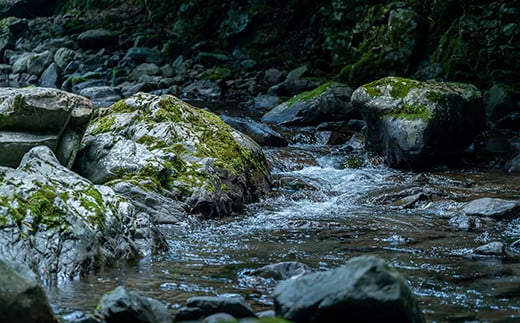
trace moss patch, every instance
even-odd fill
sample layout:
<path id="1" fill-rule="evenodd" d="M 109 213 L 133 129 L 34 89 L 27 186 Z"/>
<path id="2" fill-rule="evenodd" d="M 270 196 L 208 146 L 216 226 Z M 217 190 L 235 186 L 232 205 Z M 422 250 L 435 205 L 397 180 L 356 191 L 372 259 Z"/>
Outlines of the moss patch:
<path id="1" fill-rule="evenodd" d="M 388 112 L 383 116 L 388 117 L 392 117 L 409 120 L 422 120 L 427 121 L 433 119 L 433 112 L 424 105 L 416 105 L 402 104 L 396 108 L 395 108 Z"/>
<path id="2" fill-rule="evenodd" d="M 304 102 L 313 99 L 321 94 L 330 88 L 332 84 L 332 82 L 329 82 L 325 83 L 313 90 L 304 92 L 297 95 L 286 101 L 287 106 L 290 107 L 296 103 L 297 102 Z"/>
<path id="3" fill-rule="evenodd" d="M 389 92 L 393 99 L 403 99 L 413 88 L 422 87 L 421 82 L 409 79 L 398 77 L 388 77 L 363 85 L 363 87 L 368 94 L 372 96 L 377 96 L 382 94 L 385 87 L 391 87 Z"/>

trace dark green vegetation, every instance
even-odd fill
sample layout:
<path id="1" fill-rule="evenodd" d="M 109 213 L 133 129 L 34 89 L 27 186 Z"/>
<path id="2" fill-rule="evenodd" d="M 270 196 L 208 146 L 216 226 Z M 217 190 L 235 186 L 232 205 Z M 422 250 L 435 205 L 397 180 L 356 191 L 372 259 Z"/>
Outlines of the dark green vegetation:
<path id="1" fill-rule="evenodd" d="M 114 27 L 114 21 L 130 15 L 138 22 L 135 26 L 148 33 L 146 40 L 150 46 L 157 46 L 170 56 L 193 54 L 193 45 L 204 41 L 204 51 L 230 53 L 237 49 L 245 52 L 261 66 L 285 68 L 307 65 L 310 70 L 309 75 L 330 79 L 336 77 L 354 87 L 384 76 L 394 75 L 426 79 L 435 78 L 474 83 L 483 89 L 496 82 L 509 84 L 513 89 L 519 85 L 520 58 L 519 4 L 515 1 L 443 1 L 409 0 L 389 3 L 385 1 L 251 1 L 246 4 L 239 1 L 169 1 L 149 0 L 117 1 L 101 0 L 61 0 L 57 9 L 60 13 L 75 9 L 79 20 L 67 24 L 68 30 L 76 32 L 97 26 Z M 221 66 L 212 78 L 226 76 L 228 66 Z M 88 14 L 97 9 L 110 9 L 101 15 Z"/>

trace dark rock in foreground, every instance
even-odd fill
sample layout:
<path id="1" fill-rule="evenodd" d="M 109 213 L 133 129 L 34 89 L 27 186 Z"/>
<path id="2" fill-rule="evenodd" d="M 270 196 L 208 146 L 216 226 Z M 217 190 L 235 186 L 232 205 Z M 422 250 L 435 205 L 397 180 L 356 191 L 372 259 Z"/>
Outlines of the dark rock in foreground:
<path id="1" fill-rule="evenodd" d="M 354 91 L 352 95 L 352 101 L 356 108 L 360 110 L 367 124 L 367 142 L 371 148 L 381 155 L 385 156 L 389 165 L 396 167 L 419 167 L 430 166 L 436 163 L 457 160 L 478 134 L 485 129 L 485 113 L 480 91 L 474 85 L 458 83 L 424 82 L 394 77 L 388 77 L 362 86 Z"/>
<path id="2" fill-rule="evenodd" d="M 55 318 L 43 289 L 40 285 L 36 277 L 30 269 L 22 265 L 4 261 L 0 259 L 0 322 L 13 322 L 30 323 L 34 322 L 43 323 L 55 323 L 59 321 Z"/>
<path id="3" fill-rule="evenodd" d="M 194 320 L 201 319 L 202 317 L 220 313 L 225 313 L 237 318 L 252 317 L 256 317 L 255 313 L 254 313 L 243 297 L 237 296 L 226 297 L 220 296 L 202 296 L 198 297 L 193 297 L 187 300 L 187 306 L 179 310 L 176 316 L 176 321 L 189 320 Z"/>
<path id="4" fill-rule="evenodd" d="M 384 260 L 373 256 L 361 256 L 349 260 L 345 266 L 330 271 L 311 274 L 288 280 L 279 284 L 274 292 L 276 313 L 286 319 L 298 322 L 412 322 L 426 322 L 414 296 L 401 275 L 386 264 Z"/>

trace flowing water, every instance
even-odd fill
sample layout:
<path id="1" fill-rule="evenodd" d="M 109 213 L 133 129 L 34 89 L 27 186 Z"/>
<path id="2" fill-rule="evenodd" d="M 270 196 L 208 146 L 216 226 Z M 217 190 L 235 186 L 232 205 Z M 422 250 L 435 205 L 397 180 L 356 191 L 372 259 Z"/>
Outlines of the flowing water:
<path id="1" fill-rule="evenodd" d="M 50 301 L 65 312 L 77 309 L 91 311 L 102 294 L 119 285 L 165 301 L 173 308 L 183 306 L 187 298 L 196 295 L 217 295 L 232 293 L 244 295 L 256 310 L 271 309 L 273 304 L 271 294 L 278 281 L 250 275 L 251 270 L 269 264 L 284 261 L 300 261 L 318 271 L 340 266 L 350 257 L 366 254 L 379 255 L 400 271 L 419 300 L 428 320 L 437 322 L 474 320 L 500 322 L 520 320 L 520 266 L 517 260 L 478 256 L 472 252 L 474 247 L 496 240 L 510 242 L 520 236 L 520 221 L 483 223 L 480 228 L 470 231 L 459 231 L 449 224 L 449 218 L 461 208 L 462 201 L 482 196 L 520 197 L 518 178 L 501 174 L 470 172 L 457 172 L 442 174 L 419 174 L 399 171 L 368 163 L 358 168 L 343 167 L 346 153 L 322 149 L 292 148 L 265 150 L 272 162 L 276 186 L 272 196 L 249 207 L 242 216 L 179 227 L 166 228 L 170 249 L 167 253 L 146 259 L 135 265 L 115 269 L 77 281 L 64 283 L 48 289 Z M 413 194 L 418 190 L 429 196 L 417 200 L 414 205 L 403 208 L 401 195 Z"/>
<path id="2" fill-rule="evenodd" d="M 167 253 L 143 260 L 138 264 L 108 271 L 77 281 L 63 283 L 47 289 L 52 303 L 64 313 L 76 310 L 92 311 L 102 294 L 119 285 L 166 302 L 173 308 L 183 306 L 187 298 L 196 295 L 217 295 L 232 293 L 243 295 L 257 311 L 271 309 L 273 304 L 271 293 L 278 282 L 273 279 L 260 278 L 250 274 L 252 270 L 268 264 L 284 261 L 300 261 L 319 271 L 334 268 L 354 256 L 369 254 L 381 256 L 401 272 L 418 298 L 428 321 L 443 322 L 483 321 L 500 322 L 520 320 L 520 268 L 518 260 L 474 255 L 473 248 L 491 241 L 511 242 L 520 237 L 520 222 L 515 220 L 499 222 L 483 221 L 472 230 L 460 232 L 450 224 L 449 218 L 459 212 L 464 201 L 484 196 L 520 198 L 519 178 L 498 173 L 458 172 L 423 174 L 393 170 L 381 165 L 365 162 L 358 168 L 346 168 L 348 153 L 319 147 L 294 147 L 265 150 L 272 163 L 275 186 L 272 196 L 249 207 L 242 216 L 165 229 L 170 248 Z M 410 204 L 405 196 L 419 194 Z"/>

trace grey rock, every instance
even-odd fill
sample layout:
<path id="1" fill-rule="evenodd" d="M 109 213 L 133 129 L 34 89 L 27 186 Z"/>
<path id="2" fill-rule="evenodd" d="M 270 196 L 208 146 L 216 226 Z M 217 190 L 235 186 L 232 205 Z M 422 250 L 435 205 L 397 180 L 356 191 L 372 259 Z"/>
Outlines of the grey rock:
<path id="1" fill-rule="evenodd" d="M 59 77 L 59 71 L 56 63 L 51 63 L 47 68 L 42 74 L 40 78 L 40 82 L 39 83 L 41 87 L 45 87 L 56 88 L 58 87 L 57 84 Z"/>
<path id="2" fill-rule="evenodd" d="M 198 99 L 214 99 L 219 98 L 222 94 L 222 90 L 216 82 L 208 80 L 200 80 L 193 82 L 183 88 L 183 96 L 193 99 L 197 98 Z"/>
<path id="3" fill-rule="evenodd" d="M 494 84 L 490 89 L 485 92 L 483 98 L 486 111 L 488 118 L 492 121 L 496 121 L 501 118 L 505 116 L 509 113 L 514 111 L 514 104 L 509 93 L 507 89 L 504 85 Z"/>
<path id="4" fill-rule="evenodd" d="M 302 263 L 291 261 L 287 262 L 283 262 L 274 264 L 267 265 L 253 271 L 253 274 L 266 278 L 272 278 L 276 279 L 283 280 L 304 275 L 312 272 L 310 267 Z"/>
<path id="5" fill-rule="evenodd" d="M 327 83 L 311 91 L 302 93 L 283 103 L 277 106 L 262 116 L 262 122 L 284 125 L 296 125 L 300 126 L 307 125 L 315 125 L 325 121 L 338 120 L 346 120 L 354 111 L 350 99 L 353 90 L 347 86 L 336 83 Z"/>
<path id="6" fill-rule="evenodd" d="M 124 287 L 120 286 L 115 289 L 103 295 L 98 305 L 98 311 L 104 318 L 107 323 L 132 322 L 139 323 L 172 323 L 172 317 L 165 305 L 159 301 L 152 298 L 142 296 L 132 291 L 126 291 Z"/>
<path id="7" fill-rule="evenodd" d="M 137 94 L 117 103 L 100 113 L 100 117 L 91 123 L 84 140 L 84 148 L 76 166 L 77 172 L 97 183 L 105 183 L 109 181 L 113 186 L 121 182 L 127 182 L 171 199 L 184 202 L 189 212 L 209 216 L 221 216 L 242 208 L 245 203 L 255 201 L 265 193 L 269 184 L 269 175 L 265 158 L 260 147 L 248 137 L 228 126 L 212 113 L 193 107 L 175 97 L 167 95 L 159 96 L 142 93 Z"/>
<path id="8" fill-rule="evenodd" d="M 103 107 L 107 107 L 122 99 L 122 95 L 120 90 L 116 87 L 108 86 L 95 86 L 91 87 L 87 87 L 80 90 L 79 95 L 89 98 L 92 102 L 95 108 Z"/>
<path id="9" fill-rule="evenodd" d="M 243 297 L 237 296 L 226 297 L 222 296 L 199 296 L 190 298 L 187 301 L 187 307 L 201 309 L 203 315 L 209 315 L 217 313 L 226 313 L 238 318 L 249 317 L 256 317 L 255 313 L 251 309 Z"/>
<path id="10" fill-rule="evenodd" d="M 520 173 L 520 154 L 518 154 L 512 159 L 507 162 L 504 167 L 506 172 L 509 173 Z"/>
<path id="11" fill-rule="evenodd" d="M 9 62 L 12 67 L 12 69 L 13 73 L 17 73 L 26 72 L 27 70 L 28 63 L 33 55 L 33 53 L 29 52 L 24 52 L 26 53 L 12 55 L 9 59 Z"/>
<path id="12" fill-rule="evenodd" d="M 135 233 L 136 215 L 131 204 L 108 187 L 95 185 L 60 164 L 50 149 L 44 146 L 40 146 L 31 149 L 24 157 L 17 169 L 5 168 L 0 173 L 0 219 L 3 225 L 0 231 L 0 255 L 5 259 L 14 259 L 30 266 L 38 274 L 42 281 L 49 283 L 76 278 L 117 262 L 115 261 L 135 260 L 139 255 L 161 247 L 154 244 L 157 239 L 136 243 L 140 238 Z M 140 219 L 147 224 L 152 226 L 149 219 Z M 136 245 L 144 246 L 142 252 Z"/>
<path id="13" fill-rule="evenodd" d="M 142 47 L 131 47 L 127 52 L 123 59 L 125 61 L 129 61 L 135 64 L 150 63 L 160 66 L 163 62 L 163 58 L 161 57 L 161 53 L 159 50 L 150 48 Z"/>
<path id="14" fill-rule="evenodd" d="M 426 322 L 415 298 L 407 286 L 403 277 L 393 269 L 388 266 L 383 259 L 372 256 L 360 256 L 349 260 L 345 266 L 325 272 L 319 272 L 284 281 L 277 286 L 274 292 L 275 308 L 277 314 L 288 320 L 299 322 L 339 322 L 348 318 L 352 321 L 359 322 Z"/>
<path id="15" fill-rule="evenodd" d="M 159 75 L 161 72 L 160 68 L 155 64 L 151 63 L 143 63 L 134 68 L 130 74 L 130 78 L 133 80 L 138 80 L 141 76 L 146 75 L 150 76 Z"/>
<path id="16" fill-rule="evenodd" d="M 27 63 L 27 72 L 31 74 L 39 77 L 48 66 L 52 63 L 53 59 L 53 53 L 50 51 L 44 51 L 44 52 L 33 54 L 30 57 Z"/>
<path id="17" fill-rule="evenodd" d="M 474 216 L 489 217 L 497 219 L 510 218 L 516 218 L 520 216 L 520 201 L 514 200 L 507 200 L 496 198 L 480 198 L 467 203 L 463 208 L 464 213 L 469 216 Z"/>
<path id="18" fill-rule="evenodd" d="M 506 253 L 505 244 L 501 242 L 492 242 L 478 247 L 474 249 L 475 254 L 490 256 L 506 256 Z"/>
<path id="19" fill-rule="evenodd" d="M 289 72 L 286 77 L 286 80 L 296 80 L 301 78 L 308 70 L 309 69 L 305 66 L 301 66 L 290 71 Z"/>
<path id="20" fill-rule="evenodd" d="M 269 86 L 272 86 L 278 84 L 282 79 L 284 75 L 283 72 L 279 70 L 274 68 L 270 68 L 264 72 L 263 79 L 262 78 L 263 83 Z"/>
<path id="21" fill-rule="evenodd" d="M 352 101 L 354 105 L 362 114 L 367 124 L 367 143 L 369 147 L 385 157 L 388 164 L 393 167 L 425 167 L 440 162 L 456 161 L 473 140 L 485 127 L 485 113 L 480 92 L 475 86 L 469 84 L 455 83 L 425 82 L 393 77 L 387 77 L 362 86 L 354 91 L 352 95 Z"/>
<path id="22" fill-rule="evenodd" d="M 66 323 L 104 323 L 99 319 L 94 317 L 86 314 L 86 313 L 80 311 L 77 311 L 61 316 L 62 321 Z"/>
<path id="23" fill-rule="evenodd" d="M 262 146 L 283 147 L 288 146 L 288 141 L 281 137 L 281 135 L 268 126 L 264 124 L 258 123 L 252 120 L 248 119 L 235 117 L 221 116 L 221 118 L 224 122 L 232 127 L 237 130 L 249 136 L 256 142 Z"/>
<path id="24" fill-rule="evenodd" d="M 98 49 L 107 47 L 111 47 L 117 42 L 118 36 L 114 33 L 108 30 L 104 29 L 90 29 L 79 34 L 77 39 L 80 47 L 87 49 Z"/>
<path id="25" fill-rule="evenodd" d="M 26 322 L 57 323 L 58 321 L 54 315 L 49 304 L 44 290 L 39 283 L 37 278 L 29 268 L 21 264 L 7 261 L 0 259 L 0 322 Z"/>
<path id="26" fill-rule="evenodd" d="M 68 167 L 72 166 L 80 145 L 81 139 L 86 128 L 92 112 L 91 102 L 85 98 L 56 89 L 44 88 L 23 88 L 19 89 L 9 88 L 0 88 L 0 129 L 2 146 L 0 150 L 7 149 L 13 153 L 0 155 L 0 165 L 15 167 L 29 148 L 43 144 L 52 146 L 59 160 Z"/>
<path id="27" fill-rule="evenodd" d="M 264 94 L 259 94 L 261 95 L 256 96 L 253 101 L 253 111 L 259 113 L 264 113 L 272 109 L 276 106 L 281 103 L 281 99 L 277 96 Z"/>
<path id="28" fill-rule="evenodd" d="M 62 48 L 57 49 L 54 55 L 54 61 L 57 65 L 59 68 L 64 69 L 69 63 L 73 61 L 77 58 L 79 54 L 75 51 L 71 49 L 62 47 Z"/>

